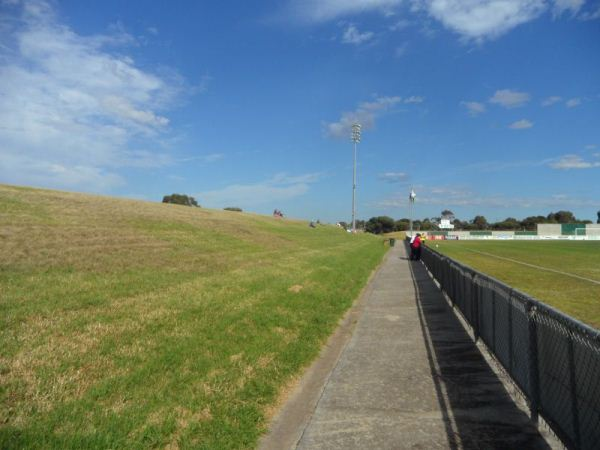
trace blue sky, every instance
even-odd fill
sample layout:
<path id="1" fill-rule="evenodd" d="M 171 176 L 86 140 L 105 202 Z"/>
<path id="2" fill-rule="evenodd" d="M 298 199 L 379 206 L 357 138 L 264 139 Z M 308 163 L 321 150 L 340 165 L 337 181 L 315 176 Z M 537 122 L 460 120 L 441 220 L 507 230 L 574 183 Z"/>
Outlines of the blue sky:
<path id="1" fill-rule="evenodd" d="M 491 220 L 542 214 L 567 208 L 581 218 L 595 219 L 600 206 L 600 0 L 338 0 L 121 2 L 41 1 L 0 0 L 0 182 L 161 201 L 164 194 L 183 193 L 195 196 L 203 207 L 235 206 L 263 214 L 278 208 L 289 216 L 334 222 L 351 218 L 352 166 L 351 122 L 358 121 L 364 126 L 358 150 L 357 216 L 366 219 L 374 215 L 407 216 L 407 198 L 411 185 L 417 193 L 416 217 L 432 217 L 447 207 L 463 220 L 482 214 Z"/>

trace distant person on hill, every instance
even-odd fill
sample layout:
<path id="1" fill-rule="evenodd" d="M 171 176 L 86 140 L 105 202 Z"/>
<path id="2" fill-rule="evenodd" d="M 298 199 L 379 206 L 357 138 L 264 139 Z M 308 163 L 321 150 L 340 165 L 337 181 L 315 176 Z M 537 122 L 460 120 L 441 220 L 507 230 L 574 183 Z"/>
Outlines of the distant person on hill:
<path id="1" fill-rule="evenodd" d="M 415 237 L 411 241 L 410 245 L 411 251 L 410 259 L 413 260 L 420 260 L 421 254 L 421 237 L 420 233 L 417 233 Z"/>

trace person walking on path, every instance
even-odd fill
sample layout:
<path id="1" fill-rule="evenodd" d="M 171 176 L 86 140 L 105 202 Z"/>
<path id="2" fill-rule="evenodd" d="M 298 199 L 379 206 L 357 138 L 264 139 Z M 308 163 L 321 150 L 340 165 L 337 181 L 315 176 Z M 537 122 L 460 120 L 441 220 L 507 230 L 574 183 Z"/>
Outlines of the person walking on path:
<path id="1" fill-rule="evenodd" d="M 415 237 L 411 240 L 410 244 L 411 250 L 410 260 L 420 260 L 421 254 L 421 237 L 420 233 L 417 233 Z"/>

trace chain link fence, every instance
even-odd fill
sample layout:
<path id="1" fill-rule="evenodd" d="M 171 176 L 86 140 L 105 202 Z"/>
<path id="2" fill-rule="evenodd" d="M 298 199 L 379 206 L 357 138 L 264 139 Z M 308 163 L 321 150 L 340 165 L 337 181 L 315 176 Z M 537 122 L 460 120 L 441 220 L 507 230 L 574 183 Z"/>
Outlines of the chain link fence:
<path id="1" fill-rule="evenodd" d="M 537 420 L 538 414 L 545 420 L 567 448 L 581 450 L 600 449 L 600 332 L 575 320 L 529 296 L 512 288 L 501 282 L 457 262 L 425 246 L 422 253 L 422 259 L 428 269 L 455 306 L 459 309 L 473 331 L 476 338 L 482 340 L 511 377 L 528 401 L 532 417 Z"/>

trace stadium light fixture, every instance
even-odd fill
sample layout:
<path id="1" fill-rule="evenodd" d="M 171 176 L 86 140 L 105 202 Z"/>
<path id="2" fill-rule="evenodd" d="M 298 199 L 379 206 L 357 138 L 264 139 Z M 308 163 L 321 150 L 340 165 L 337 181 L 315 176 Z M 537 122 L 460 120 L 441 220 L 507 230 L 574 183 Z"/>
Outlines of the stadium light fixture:
<path id="1" fill-rule="evenodd" d="M 357 150 L 357 145 L 361 139 L 361 125 L 358 123 L 354 123 L 352 126 L 352 133 L 351 138 L 354 144 L 354 152 L 353 175 L 353 180 L 352 203 L 352 232 L 355 233 L 356 232 L 355 219 L 356 207 L 355 209 L 356 187 L 356 172 Z"/>

